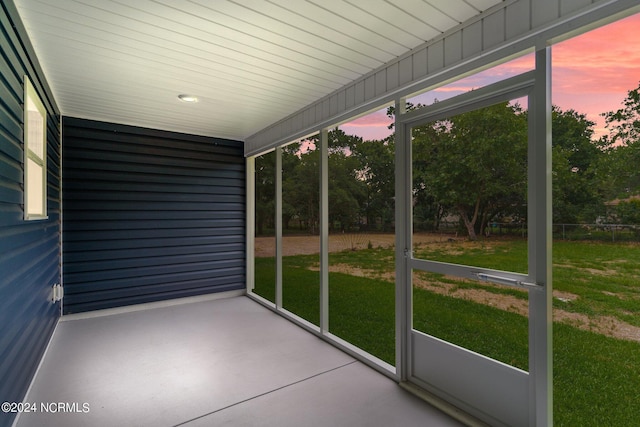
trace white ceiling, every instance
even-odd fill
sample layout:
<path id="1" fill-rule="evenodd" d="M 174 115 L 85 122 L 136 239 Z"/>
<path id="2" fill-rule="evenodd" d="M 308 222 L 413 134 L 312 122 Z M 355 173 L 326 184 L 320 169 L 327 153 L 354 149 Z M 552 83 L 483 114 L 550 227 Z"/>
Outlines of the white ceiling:
<path id="1" fill-rule="evenodd" d="M 63 115 L 211 136 L 242 140 L 393 59 L 492 7 L 503 0 L 14 0 L 54 95 Z M 195 105 L 178 101 L 178 94 L 192 94 L 200 99 Z"/>

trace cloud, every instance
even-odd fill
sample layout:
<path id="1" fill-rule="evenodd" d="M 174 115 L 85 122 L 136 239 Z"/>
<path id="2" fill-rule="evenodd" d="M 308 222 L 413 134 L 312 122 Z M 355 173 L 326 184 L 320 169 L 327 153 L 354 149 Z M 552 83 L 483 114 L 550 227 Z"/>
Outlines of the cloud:
<path id="1" fill-rule="evenodd" d="M 619 109 L 628 91 L 638 87 L 640 76 L 640 14 L 632 16 L 557 44 L 552 47 L 552 93 L 553 103 L 564 110 L 573 109 L 580 113 L 586 114 L 589 120 L 596 122 L 596 138 L 607 133 L 602 113 Z"/>
<path id="2" fill-rule="evenodd" d="M 385 138 L 393 132 L 387 127 L 394 121 L 386 115 L 386 108 L 385 108 L 369 114 L 368 114 L 357 119 L 339 126 L 345 133 L 362 137 L 365 140 L 380 140 Z"/>
<path id="3" fill-rule="evenodd" d="M 392 121 L 386 114 L 386 107 L 385 109 L 374 112 L 361 117 L 348 123 L 342 126 L 358 127 L 362 127 L 371 126 L 380 127 L 382 126 L 387 127 Z"/>
<path id="4" fill-rule="evenodd" d="M 596 137 L 606 134 L 602 113 L 619 109 L 629 90 L 638 87 L 640 80 L 640 13 L 561 42 L 552 46 L 552 103 L 564 110 L 572 109 L 586 115 L 588 119 L 595 122 Z M 432 104 L 435 99 L 444 100 L 469 91 L 530 70 L 534 68 L 534 55 L 529 54 L 476 74 L 408 100 L 413 103 Z M 383 109 L 340 126 L 344 131 L 368 139 L 381 139 L 391 134 L 387 128 L 390 122 Z"/>

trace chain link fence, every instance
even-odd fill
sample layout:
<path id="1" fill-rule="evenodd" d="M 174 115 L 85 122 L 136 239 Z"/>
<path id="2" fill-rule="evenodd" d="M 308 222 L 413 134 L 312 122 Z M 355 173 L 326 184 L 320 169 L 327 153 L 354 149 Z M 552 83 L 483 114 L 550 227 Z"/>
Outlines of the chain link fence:
<path id="1" fill-rule="evenodd" d="M 640 242 L 640 225 L 630 224 L 554 224 L 553 229 L 553 235 L 554 239 L 569 240 L 586 240 L 601 241 L 624 242 Z"/>
<path id="2" fill-rule="evenodd" d="M 640 242 L 640 225 L 636 224 L 561 224 L 553 224 L 553 239 L 558 240 L 595 241 L 624 242 Z M 523 222 L 503 223 L 493 222 L 488 224 L 484 232 L 484 237 L 499 236 L 518 238 L 527 238 L 527 224 Z M 442 221 L 436 231 L 427 229 L 425 231 L 434 233 L 459 237 L 464 237 L 467 233 L 465 228 L 458 221 Z"/>

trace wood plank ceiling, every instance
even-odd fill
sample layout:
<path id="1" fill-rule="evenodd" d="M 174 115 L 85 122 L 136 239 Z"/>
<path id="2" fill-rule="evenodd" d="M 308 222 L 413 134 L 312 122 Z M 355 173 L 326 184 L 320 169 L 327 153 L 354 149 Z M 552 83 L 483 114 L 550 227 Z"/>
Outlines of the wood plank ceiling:
<path id="1" fill-rule="evenodd" d="M 225 138 L 243 139 L 412 49 L 456 27 L 503 0 L 105 0 L 14 0 L 63 115 Z M 178 101 L 178 94 L 190 94 L 199 97 L 199 103 L 189 104 Z"/>

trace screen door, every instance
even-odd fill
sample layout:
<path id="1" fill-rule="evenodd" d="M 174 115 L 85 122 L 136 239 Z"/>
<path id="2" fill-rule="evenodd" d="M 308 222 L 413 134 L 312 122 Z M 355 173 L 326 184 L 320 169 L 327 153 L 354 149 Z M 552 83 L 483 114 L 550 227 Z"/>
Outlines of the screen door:
<path id="1" fill-rule="evenodd" d="M 537 175 L 547 167 L 536 129 L 534 114 L 535 73 L 531 72 L 422 108 L 400 115 L 399 124 L 406 149 L 404 164 L 404 195 L 401 199 L 405 209 L 405 268 L 407 304 L 407 379 L 493 425 L 525 426 L 535 419 L 536 372 L 547 352 L 545 347 L 536 345 L 549 320 L 548 311 L 548 253 L 540 250 L 540 244 L 546 244 L 547 218 L 539 219 L 540 200 L 548 200 L 549 185 L 540 185 Z"/>

